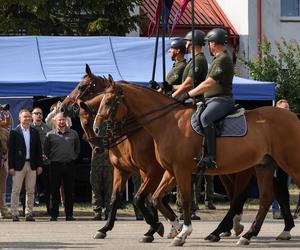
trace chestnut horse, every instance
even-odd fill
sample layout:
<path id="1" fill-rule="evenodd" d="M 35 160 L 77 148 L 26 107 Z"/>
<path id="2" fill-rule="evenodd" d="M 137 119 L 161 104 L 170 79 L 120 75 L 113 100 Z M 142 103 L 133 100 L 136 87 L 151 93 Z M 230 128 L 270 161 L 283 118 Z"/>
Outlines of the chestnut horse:
<path id="1" fill-rule="evenodd" d="M 157 232 L 162 237 L 164 232 L 163 225 L 158 220 L 157 210 L 152 208 L 151 211 L 145 206 L 145 200 L 149 194 L 155 190 L 161 179 L 164 171 L 154 156 L 154 146 L 153 139 L 141 129 L 108 151 L 111 164 L 114 168 L 114 178 L 112 195 L 110 204 L 111 208 L 106 225 L 98 231 L 94 238 L 105 238 L 107 231 L 112 230 L 115 220 L 117 209 L 122 198 L 122 194 L 125 188 L 127 181 L 134 171 L 142 176 L 142 184 L 135 197 L 135 202 L 143 214 L 146 221 L 150 226 L 150 229 L 146 232 L 141 240 L 143 242 L 150 242 L 154 240 L 153 234 Z M 82 127 L 90 144 L 93 149 L 97 147 L 103 149 L 102 138 L 96 137 L 93 131 L 93 119 L 92 114 L 83 109 L 79 109 L 78 102 L 87 100 L 100 93 L 105 89 L 106 85 L 103 83 L 104 79 L 93 75 L 88 65 L 86 65 L 86 74 L 83 79 L 78 85 L 65 99 L 61 105 L 61 110 L 70 115 L 76 116 L 79 115 Z M 165 200 L 163 207 L 175 215 Z M 180 226 L 176 229 L 180 232 Z M 99 106 L 99 100 L 97 108 Z"/>
<path id="2" fill-rule="evenodd" d="M 159 206 L 161 199 L 170 188 L 170 180 L 175 176 L 177 184 L 182 195 L 182 200 L 184 215 L 184 225 L 182 230 L 173 241 L 173 245 L 178 246 L 184 244 L 187 237 L 192 231 L 190 216 L 191 196 L 191 175 L 196 172 L 196 164 L 192 159 L 200 154 L 202 137 L 196 134 L 192 129 L 190 123 L 190 118 L 195 109 L 190 107 L 179 106 L 173 99 L 144 87 L 128 84 L 115 84 L 111 78 L 109 84 L 101 103 L 94 124 L 95 133 L 99 125 L 106 119 L 125 122 L 128 116 L 132 117 L 137 120 L 154 139 L 156 157 L 160 163 L 166 170 L 162 180 L 152 197 L 154 205 Z M 217 155 L 218 169 L 206 169 L 205 174 L 210 175 L 221 175 L 239 172 L 254 167 L 256 169 L 260 193 L 260 208 L 256 220 L 253 224 L 253 229 L 261 226 L 270 206 L 272 198 L 267 191 L 271 183 L 269 181 L 274 171 L 269 167 L 271 162 L 276 161 L 288 174 L 292 176 L 298 186 L 300 186 L 300 174 L 297 170 L 300 155 L 295 151 L 300 145 L 300 136 L 299 123 L 297 117 L 289 111 L 271 107 L 264 107 L 247 112 L 246 116 L 248 125 L 248 133 L 243 137 L 222 137 L 217 139 Z M 239 242 L 248 242 L 248 238 L 242 237 Z M 167 218 L 173 217 L 165 211 L 163 215 Z M 291 139 L 286 141 L 287 136 Z"/>
<path id="3" fill-rule="evenodd" d="M 237 174 L 225 175 L 220 176 L 220 179 L 224 186 L 231 202 L 229 210 L 224 218 L 217 228 L 209 235 L 204 239 L 215 242 L 220 240 L 220 234 L 225 232 L 225 236 L 230 234 L 230 230 L 233 226 L 234 221 L 234 230 L 236 235 L 239 235 L 243 230 L 243 226 L 239 222 L 242 216 L 237 216 L 242 213 L 244 204 L 247 198 L 247 188 L 249 185 L 252 177 L 257 175 L 254 168 L 251 168 L 238 173 Z M 274 189 L 277 200 L 279 200 L 280 205 L 285 221 L 285 227 L 282 233 L 276 238 L 282 240 L 291 239 L 290 231 L 294 226 L 294 222 L 291 213 L 289 203 L 287 186 L 281 186 L 276 178 L 269 174 L 270 182 L 271 183 L 273 179 L 273 188 L 265 190 L 273 197 L 273 190 Z M 80 105 L 83 109 L 87 110 L 91 113 L 96 113 L 104 94 L 97 96 L 92 99 L 85 102 L 81 102 Z M 258 234 L 260 227 L 255 226 L 248 231 L 245 236 L 248 240 L 253 236 Z M 148 135 L 143 129 L 144 133 L 139 133 L 139 139 L 144 136 L 147 137 Z M 105 130 L 100 132 L 97 129 L 97 134 L 102 137 L 105 132 Z M 150 149 L 153 147 L 153 143 L 146 146 Z M 130 128 L 126 128 L 122 129 L 125 130 L 130 131 Z M 148 156 L 152 150 L 147 150 Z M 124 135 L 127 131 L 123 131 Z M 233 217 L 237 214 L 236 218 Z M 262 174 L 265 175 L 264 171 Z M 139 151 L 141 150 L 137 147 Z"/>
<path id="4" fill-rule="evenodd" d="M 253 170 L 245 170 L 247 171 L 236 175 L 224 176 L 219 176 L 226 189 L 232 204 L 227 214 L 216 230 L 209 235 L 206 239 L 212 241 L 216 241 L 220 240 L 219 234 L 229 231 L 232 227 L 232 219 L 234 215 L 242 212 L 242 209 L 246 196 L 243 195 L 246 194 L 245 190 L 250 181 Z M 69 107 L 77 98 L 88 99 L 93 96 L 98 92 L 101 92 L 105 86 L 102 79 L 93 75 L 87 64 L 86 71 L 86 75 L 82 82 L 70 93 L 63 103 L 63 107 Z M 92 128 L 92 116 L 83 110 L 80 110 L 80 120 L 83 128 L 92 147 L 100 143 L 99 138 L 94 135 Z M 294 225 L 288 204 L 289 204 L 288 200 L 283 200 L 283 203 L 279 197 L 278 199 L 280 203 L 285 220 L 285 229 L 277 238 L 286 239 L 290 238 L 290 230 Z M 148 138 L 148 140 L 145 140 L 142 147 L 134 141 L 131 141 L 131 145 L 136 149 L 133 151 L 144 152 L 148 154 L 153 151 L 153 141 L 149 141 L 149 136 L 146 132 L 142 133 L 142 128 L 137 137 L 139 143 L 141 138 Z M 106 236 L 106 231 L 113 229 L 114 219 L 115 218 L 109 217 L 110 218 L 104 228 L 100 229 L 96 237 L 102 238 Z M 120 198 L 125 186 L 121 188 L 114 185 L 114 190 L 118 190 L 120 193 L 113 195 L 112 202 L 113 212 L 118 200 L 118 196 Z M 88 106 L 95 110 L 98 109 L 101 98 L 95 96 L 94 100 L 87 102 Z M 234 224 L 234 228 L 236 235 L 239 235 L 243 229 L 242 224 L 241 226 L 238 221 Z M 255 227 L 256 230 L 252 230 L 249 234 L 249 240 L 252 235 L 258 235 L 259 228 Z M 77 103 L 76 102 L 74 111 L 79 111 Z M 285 186 L 276 193 L 285 189 L 287 188 Z M 127 183 L 120 181 L 116 183 Z M 147 242 L 147 237 L 143 239 Z M 127 150 L 125 146 L 124 148 L 125 152 Z M 115 156 L 113 159 L 118 160 Z M 122 157 L 118 159 L 122 161 Z M 119 165 L 117 162 L 115 165 Z M 240 197 L 241 194 L 244 197 Z M 116 181 L 117 176 L 115 176 Z"/>

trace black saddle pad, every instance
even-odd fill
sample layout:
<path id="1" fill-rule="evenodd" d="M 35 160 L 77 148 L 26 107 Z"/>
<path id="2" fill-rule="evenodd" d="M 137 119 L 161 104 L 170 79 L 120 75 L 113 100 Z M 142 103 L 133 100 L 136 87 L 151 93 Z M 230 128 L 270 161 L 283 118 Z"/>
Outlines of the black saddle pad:
<path id="1" fill-rule="evenodd" d="M 227 137 L 233 137 L 233 136 L 237 137 L 241 137 L 246 135 L 247 131 L 247 124 L 245 115 L 244 114 L 237 117 L 233 117 L 229 116 L 224 119 L 222 128 L 218 133 L 217 132 L 218 136 Z M 191 125 L 194 131 L 200 135 L 203 135 L 203 132 L 199 123 L 200 123 L 198 116 L 198 112 L 196 111 L 192 114 L 191 119 Z"/>

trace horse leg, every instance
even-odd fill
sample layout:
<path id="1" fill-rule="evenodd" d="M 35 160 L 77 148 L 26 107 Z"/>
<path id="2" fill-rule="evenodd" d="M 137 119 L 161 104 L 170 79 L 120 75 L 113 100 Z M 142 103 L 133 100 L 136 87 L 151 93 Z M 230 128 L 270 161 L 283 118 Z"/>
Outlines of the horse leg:
<path id="1" fill-rule="evenodd" d="M 294 224 L 294 220 L 292 214 L 291 215 L 289 193 L 287 184 L 288 178 L 287 174 L 283 173 L 284 178 L 283 176 L 282 182 L 278 177 L 274 178 L 273 183 L 274 190 L 276 199 L 278 202 L 280 206 L 281 212 L 283 216 L 285 225 L 284 229 L 276 238 L 276 240 L 287 240 L 291 239 L 291 237 L 290 230 L 295 226 Z M 282 170 L 278 168 L 277 174 L 278 173 L 279 175 Z"/>
<path id="2" fill-rule="evenodd" d="M 182 227 L 177 216 L 168 204 L 165 197 L 167 193 L 171 192 L 175 187 L 176 186 L 176 182 L 174 176 L 172 175 L 167 171 L 165 171 L 160 183 L 156 190 L 152 196 L 152 202 L 154 207 L 158 209 L 167 220 L 177 232 L 178 233 L 181 231 Z"/>
<path id="3" fill-rule="evenodd" d="M 253 236 L 257 236 L 260 230 L 264 220 L 267 214 L 273 199 L 274 195 L 273 189 L 270 189 L 270 188 L 269 184 L 273 182 L 273 174 L 274 170 L 272 166 L 273 165 L 260 165 L 262 164 L 255 166 L 255 168 L 259 189 L 260 194 L 259 201 L 259 209 L 255 219 L 250 228 L 239 240 L 236 245 L 249 245 L 250 241 Z"/>
<path id="4" fill-rule="evenodd" d="M 111 231 L 114 226 L 114 224 L 116 217 L 116 213 L 122 198 L 122 194 L 125 188 L 126 184 L 127 181 L 131 173 L 119 170 L 115 166 L 114 171 L 114 175 L 113 190 L 110 203 L 110 208 L 111 208 L 109 212 L 107 221 L 105 225 L 105 226 L 98 230 L 96 234 L 94 235 L 94 239 L 104 239 L 106 236 L 107 231 Z"/>
<path id="5" fill-rule="evenodd" d="M 146 176 L 143 180 L 143 181 L 138 191 L 135 196 L 134 201 L 136 205 L 140 210 L 142 213 L 144 217 L 146 222 L 150 225 L 150 228 L 144 235 L 140 240 L 140 242 L 152 242 L 154 239 L 153 235 L 157 232 L 162 238 L 164 233 L 164 228 L 162 223 L 160 223 L 158 219 L 157 210 L 156 211 L 155 215 L 150 211 L 148 207 L 145 206 L 145 203 L 148 196 L 157 186 L 159 181 L 161 178 L 161 176 Z"/>
<path id="6" fill-rule="evenodd" d="M 230 181 L 228 180 L 229 176 L 221 176 L 220 179 L 223 184 L 224 185 L 230 199 L 230 207 L 227 213 L 221 222 L 216 229 L 204 239 L 212 242 L 216 242 L 220 240 L 220 234 L 224 232 L 231 234 L 230 231 L 233 226 L 233 221 L 236 215 L 242 214 L 244 204 L 247 198 L 247 194 L 246 191 L 252 177 L 252 173 L 247 170 L 247 171 L 242 172 L 231 176 Z M 237 224 L 235 230 L 237 236 L 243 231 L 243 225 Z"/>
<path id="7" fill-rule="evenodd" d="M 192 233 L 191 214 L 191 205 L 192 199 L 191 194 L 191 189 L 192 173 L 188 174 L 188 173 L 184 175 L 178 171 L 178 173 L 175 173 L 177 184 L 178 185 L 181 196 L 181 201 L 183 212 L 184 225 L 181 231 L 174 239 L 172 243 L 173 246 L 182 246 L 185 242 L 186 238 Z M 180 170 L 183 168 L 176 168 Z M 173 169 L 176 169 L 175 165 Z"/>

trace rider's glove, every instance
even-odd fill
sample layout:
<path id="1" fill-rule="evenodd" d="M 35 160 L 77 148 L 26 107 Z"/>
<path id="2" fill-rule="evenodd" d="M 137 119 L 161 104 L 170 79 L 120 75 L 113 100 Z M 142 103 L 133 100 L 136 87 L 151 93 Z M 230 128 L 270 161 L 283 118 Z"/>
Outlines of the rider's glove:
<path id="1" fill-rule="evenodd" d="M 185 93 L 175 97 L 176 100 L 181 103 L 184 104 L 186 100 L 190 98 L 190 94 L 189 96 L 188 92 Z"/>
<path id="2" fill-rule="evenodd" d="M 160 84 L 160 88 L 165 92 L 169 92 L 173 90 L 173 86 L 168 83 L 169 82 L 164 81 L 164 82 Z"/>
<path id="3" fill-rule="evenodd" d="M 158 83 L 156 81 L 152 80 L 150 80 L 149 83 L 149 87 L 156 90 L 160 87 Z"/>

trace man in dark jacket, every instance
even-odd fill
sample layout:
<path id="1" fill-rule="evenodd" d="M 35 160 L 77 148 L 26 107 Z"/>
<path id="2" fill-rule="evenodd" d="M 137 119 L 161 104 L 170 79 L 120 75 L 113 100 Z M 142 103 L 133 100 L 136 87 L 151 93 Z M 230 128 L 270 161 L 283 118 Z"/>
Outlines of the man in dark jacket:
<path id="1" fill-rule="evenodd" d="M 30 126 L 31 122 L 31 113 L 26 109 L 22 109 L 19 113 L 20 124 L 15 129 L 11 130 L 9 137 L 9 144 L 8 159 L 9 173 L 13 178 L 11 201 L 11 209 L 13 221 L 19 221 L 19 214 L 18 209 L 19 201 L 19 197 L 23 182 L 25 179 L 26 201 L 26 207 L 25 211 L 26 221 L 34 221 L 33 214 L 35 183 L 36 185 L 36 176 L 42 173 L 42 151 L 40 138 L 38 132 Z"/>

